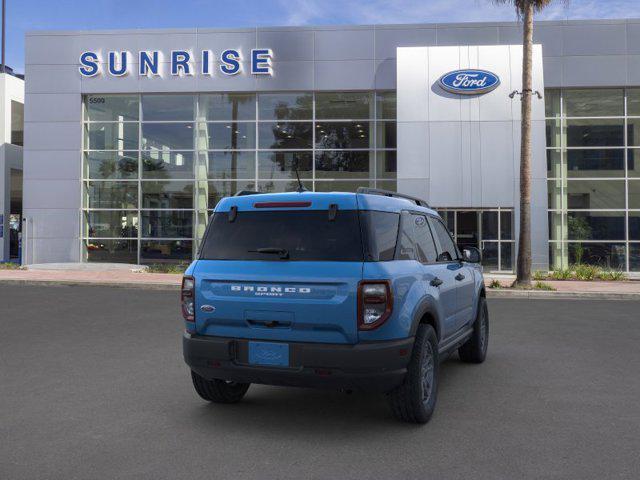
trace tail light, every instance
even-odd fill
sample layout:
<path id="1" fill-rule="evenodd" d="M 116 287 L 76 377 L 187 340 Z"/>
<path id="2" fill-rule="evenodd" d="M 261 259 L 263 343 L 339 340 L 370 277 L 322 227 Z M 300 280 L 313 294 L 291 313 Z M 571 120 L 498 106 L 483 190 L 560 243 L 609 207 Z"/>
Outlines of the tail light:
<path id="1" fill-rule="evenodd" d="M 182 313 L 185 320 L 189 322 L 194 322 L 194 312 L 195 308 L 194 303 L 194 290 L 195 282 L 194 278 L 189 276 L 185 276 L 182 281 L 181 294 L 181 299 Z"/>
<path id="2" fill-rule="evenodd" d="M 372 330 L 377 328 L 383 324 L 391 315 L 393 304 L 390 282 L 386 280 L 378 281 L 361 281 L 358 288 L 358 328 L 361 330 Z"/>

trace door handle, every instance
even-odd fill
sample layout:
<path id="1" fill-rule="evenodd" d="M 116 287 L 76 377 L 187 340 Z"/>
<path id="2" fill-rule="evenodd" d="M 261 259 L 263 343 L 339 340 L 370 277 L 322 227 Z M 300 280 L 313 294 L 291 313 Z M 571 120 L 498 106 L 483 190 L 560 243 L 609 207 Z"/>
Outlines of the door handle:
<path id="1" fill-rule="evenodd" d="M 430 281 L 430 285 L 436 287 L 438 287 L 443 284 L 443 281 L 437 277 Z"/>
<path id="2" fill-rule="evenodd" d="M 461 281 L 465 279 L 465 275 L 461 274 L 463 273 L 458 273 L 460 274 L 456 275 L 455 280 L 460 281 Z"/>

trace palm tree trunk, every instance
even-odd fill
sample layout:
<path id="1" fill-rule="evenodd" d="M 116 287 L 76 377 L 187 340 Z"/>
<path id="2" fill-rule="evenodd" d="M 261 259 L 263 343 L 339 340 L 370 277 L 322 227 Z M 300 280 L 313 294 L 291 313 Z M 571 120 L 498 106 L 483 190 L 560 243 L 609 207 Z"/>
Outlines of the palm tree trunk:
<path id="1" fill-rule="evenodd" d="M 517 284 L 527 286 L 531 285 L 531 160 L 531 107 L 532 85 L 532 46 L 534 2 L 524 2 L 523 12 L 523 56 L 521 109 L 521 149 L 520 172 L 520 211 L 519 242 L 517 264 Z"/>

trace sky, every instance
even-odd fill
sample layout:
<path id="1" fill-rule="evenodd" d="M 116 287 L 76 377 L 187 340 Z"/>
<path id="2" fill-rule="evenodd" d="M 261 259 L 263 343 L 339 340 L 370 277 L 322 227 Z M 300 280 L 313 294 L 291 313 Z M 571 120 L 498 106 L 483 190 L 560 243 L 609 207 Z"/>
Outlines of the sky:
<path id="1" fill-rule="evenodd" d="M 44 29 L 87 30 L 137 28 L 191 28 L 195 27 L 226 28 L 234 27 L 324 25 L 399 23 L 471 22 L 478 21 L 514 21 L 516 17 L 513 7 L 496 5 L 489 0 L 182 0 L 7 0 L 7 64 L 19 72 L 24 72 L 24 35 L 26 31 Z M 555 0 L 542 12 L 537 15 L 537 19 L 546 20 L 612 18 L 640 18 L 640 0 Z"/>

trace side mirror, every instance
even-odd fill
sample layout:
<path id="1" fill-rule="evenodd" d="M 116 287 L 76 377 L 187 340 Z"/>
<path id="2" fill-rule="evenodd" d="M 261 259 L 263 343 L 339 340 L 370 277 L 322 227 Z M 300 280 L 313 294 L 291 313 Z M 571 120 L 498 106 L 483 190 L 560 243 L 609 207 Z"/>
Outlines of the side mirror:
<path id="1" fill-rule="evenodd" d="M 463 249 L 463 261 L 471 263 L 481 263 L 481 253 L 479 249 L 475 247 L 470 247 L 468 246 Z"/>

